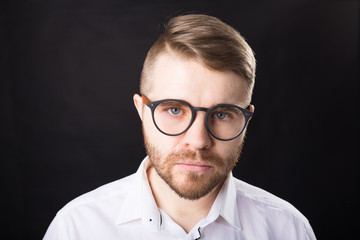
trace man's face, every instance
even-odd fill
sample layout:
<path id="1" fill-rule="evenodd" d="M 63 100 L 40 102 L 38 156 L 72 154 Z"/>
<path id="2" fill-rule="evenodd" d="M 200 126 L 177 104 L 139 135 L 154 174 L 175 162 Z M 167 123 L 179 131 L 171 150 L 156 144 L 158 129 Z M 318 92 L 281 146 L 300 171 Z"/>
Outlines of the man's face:
<path id="1" fill-rule="evenodd" d="M 205 112 L 199 110 L 191 127 L 184 133 L 178 136 L 167 136 L 158 131 L 153 122 L 150 109 L 142 104 L 140 95 L 134 95 L 134 101 L 143 123 L 143 130 L 146 149 L 153 167 L 161 178 L 181 197 L 194 200 L 203 197 L 224 181 L 227 176 L 236 163 L 241 151 L 244 133 L 234 140 L 228 141 L 221 141 L 213 138 L 207 130 L 205 124 Z M 165 99 L 178 99 L 186 101 L 195 107 L 201 107 L 208 108 L 221 103 L 233 104 L 245 108 L 249 105 L 248 98 L 245 93 L 245 84 L 239 76 L 231 72 L 220 72 L 211 70 L 194 60 L 185 60 L 173 54 L 162 54 L 158 59 L 150 76 L 151 92 L 146 94 L 150 102 Z"/>

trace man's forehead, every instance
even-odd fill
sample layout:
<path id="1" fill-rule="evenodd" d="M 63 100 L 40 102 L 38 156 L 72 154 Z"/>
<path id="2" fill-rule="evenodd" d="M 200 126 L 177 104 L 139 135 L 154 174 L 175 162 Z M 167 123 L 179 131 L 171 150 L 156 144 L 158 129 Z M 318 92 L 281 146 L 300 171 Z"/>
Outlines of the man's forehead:
<path id="1" fill-rule="evenodd" d="M 198 104 L 209 105 L 223 103 L 239 104 L 246 101 L 246 85 L 243 79 L 235 73 L 229 71 L 225 72 L 212 70 L 203 65 L 200 61 L 180 57 L 173 54 L 162 54 L 157 60 L 150 75 L 151 86 L 151 90 L 148 95 L 151 98 L 157 98 L 152 100 L 157 100 L 160 98 L 174 98 L 188 101 L 192 104 Z"/>

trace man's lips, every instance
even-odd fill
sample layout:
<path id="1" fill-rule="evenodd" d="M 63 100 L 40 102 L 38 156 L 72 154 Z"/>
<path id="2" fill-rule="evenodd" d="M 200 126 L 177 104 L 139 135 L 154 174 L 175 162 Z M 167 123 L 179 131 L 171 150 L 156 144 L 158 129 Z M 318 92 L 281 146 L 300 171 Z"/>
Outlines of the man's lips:
<path id="1" fill-rule="evenodd" d="M 175 166 L 179 167 L 180 168 L 184 171 L 193 172 L 205 172 L 210 170 L 213 166 L 212 166 L 209 164 L 204 162 L 192 161 L 183 161 L 175 164 Z"/>

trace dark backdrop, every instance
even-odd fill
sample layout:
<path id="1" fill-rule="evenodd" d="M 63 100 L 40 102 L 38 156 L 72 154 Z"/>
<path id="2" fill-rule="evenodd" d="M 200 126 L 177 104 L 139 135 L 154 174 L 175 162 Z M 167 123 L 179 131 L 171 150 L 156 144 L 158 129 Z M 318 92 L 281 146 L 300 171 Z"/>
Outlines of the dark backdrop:
<path id="1" fill-rule="evenodd" d="M 185 0 L 177 1 L 130 1 L 126 3 L 117 0 L 59 1 L 1 1 L 1 38 L 1 189 L 3 229 L 1 234 L 9 239 L 41 239 L 53 217 L 62 206 L 77 196 L 101 185 L 135 172 L 144 155 L 140 123 L 132 101 L 132 95 L 138 91 L 138 81 L 146 52 L 161 31 L 161 23 L 170 16 L 188 12 L 205 13 L 216 16 L 238 29 L 245 37 L 256 53 L 258 68 L 253 102 L 256 107 L 255 115 L 249 127 L 244 151 L 234 174 L 241 179 L 265 189 L 291 202 L 310 220 L 318 239 L 349 239 L 357 234 L 358 219 L 354 218 L 358 212 L 359 110 L 359 1 L 312 1 L 306 0 L 278 1 L 204 1 Z"/>

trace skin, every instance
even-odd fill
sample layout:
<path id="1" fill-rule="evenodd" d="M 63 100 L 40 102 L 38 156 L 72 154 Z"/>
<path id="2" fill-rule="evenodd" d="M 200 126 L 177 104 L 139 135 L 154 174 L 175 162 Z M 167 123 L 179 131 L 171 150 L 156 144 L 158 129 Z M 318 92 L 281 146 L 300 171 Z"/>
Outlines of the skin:
<path id="1" fill-rule="evenodd" d="M 208 133 L 204 123 L 205 112 L 198 112 L 192 126 L 184 133 L 178 136 L 167 136 L 158 131 L 153 123 L 150 109 L 142 103 L 141 96 L 136 93 L 133 98 L 135 106 L 142 121 L 144 135 L 147 151 L 153 164 L 147 171 L 149 181 L 157 206 L 163 210 L 188 233 L 199 221 L 207 215 L 226 177 L 236 163 L 242 147 L 244 133 L 234 140 L 228 141 L 218 141 Z M 152 71 L 149 75 L 151 80 L 151 91 L 145 94 L 152 101 L 170 98 L 180 99 L 189 102 L 192 106 L 209 108 L 217 104 L 224 103 L 233 104 L 245 108 L 249 105 L 250 96 L 245 95 L 245 84 L 241 77 L 232 72 L 221 72 L 208 69 L 197 61 L 182 58 L 171 52 L 159 56 Z M 185 193 L 193 191 L 200 194 L 190 197 L 186 195 L 182 196 L 170 187 L 169 182 L 165 181 L 163 175 L 172 175 L 172 184 Z M 214 184 L 206 191 L 201 191 L 201 184 L 206 185 L 213 178 Z M 250 111 L 254 111 L 254 107 L 250 105 Z M 173 158 L 168 157 L 176 154 Z"/>

